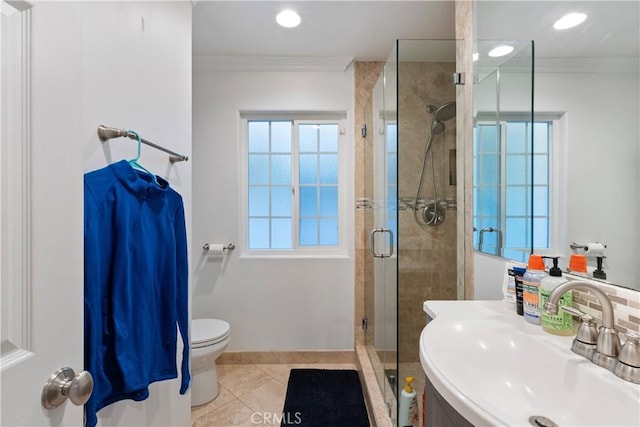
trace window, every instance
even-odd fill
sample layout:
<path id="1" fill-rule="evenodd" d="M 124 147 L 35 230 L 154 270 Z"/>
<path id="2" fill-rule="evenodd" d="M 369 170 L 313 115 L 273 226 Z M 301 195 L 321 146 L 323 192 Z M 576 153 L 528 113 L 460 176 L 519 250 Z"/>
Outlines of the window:
<path id="1" fill-rule="evenodd" d="M 339 247 L 340 153 L 340 125 L 340 120 L 246 119 L 247 173 L 248 182 L 247 203 L 247 241 L 249 250 L 286 250 L 312 248 L 335 248 Z"/>
<path id="2" fill-rule="evenodd" d="M 478 123 L 474 130 L 474 194 L 474 247 L 480 251 L 494 254 L 525 262 L 532 246 L 538 249 L 548 249 L 550 245 L 550 181 L 549 177 L 552 129 L 553 121 L 539 121 L 533 123 L 534 139 L 532 153 L 531 146 L 531 123 L 527 121 L 507 120 L 499 123 L 493 122 Z"/>
<path id="3" fill-rule="evenodd" d="M 398 220 L 398 188 L 397 167 L 398 159 L 397 136 L 397 122 L 393 121 L 386 124 L 386 129 L 385 133 L 386 141 L 386 167 L 385 180 L 387 188 L 386 201 L 387 228 L 392 231 L 394 240 L 393 244 L 397 246 L 398 230 L 397 231 Z"/>

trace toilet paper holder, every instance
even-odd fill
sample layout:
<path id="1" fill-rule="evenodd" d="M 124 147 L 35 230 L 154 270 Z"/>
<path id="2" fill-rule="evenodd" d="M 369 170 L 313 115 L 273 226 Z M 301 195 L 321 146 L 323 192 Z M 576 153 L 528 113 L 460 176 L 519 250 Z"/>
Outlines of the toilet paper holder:
<path id="1" fill-rule="evenodd" d="M 589 249 L 589 245 L 587 244 L 579 244 L 574 242 L 570 244 L 570 248 L 574 250 L 579 249 L 583 249 L 581 250 L 588 251 Z M 605 248 L 607 248 L 607 245 L 600 242 L 594 242 L 600 244 Z"/>
<path id="2" fill-rule="evenodd" d="M 223 251 L 227 252 L 228 251 L 232 251 L 235 249 L 235 245 L 232 243 L 226 244 L 228 245 L 223 246 Z M 209 251 L 211 244 L 209 243 L 205 243 L 203 246 L 203 250 L 205 251 Z"/>

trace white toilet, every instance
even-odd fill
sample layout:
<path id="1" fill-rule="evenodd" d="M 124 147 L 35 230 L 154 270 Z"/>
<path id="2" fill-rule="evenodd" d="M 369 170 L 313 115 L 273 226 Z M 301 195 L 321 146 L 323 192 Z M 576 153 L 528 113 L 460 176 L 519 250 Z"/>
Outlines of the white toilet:
<path id="1" fill-rule="evenodd" d="M 191 406 L 195 406 L 202 405 L 211 401 L 217 397 L 219 390 L 215 361 L 225 349 L 229 343 L 230 339 L 230 325 L 226 321 L 215 319 L 193 319 L 191 325 L 191 359 L 192 379 Z"/>

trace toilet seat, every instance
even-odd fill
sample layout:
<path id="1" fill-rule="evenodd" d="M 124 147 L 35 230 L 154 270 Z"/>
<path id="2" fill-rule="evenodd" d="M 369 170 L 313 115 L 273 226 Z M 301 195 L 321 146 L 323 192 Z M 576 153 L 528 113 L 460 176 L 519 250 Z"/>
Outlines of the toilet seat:
<path id="1" fill-rule="evenodd" d="M 228 338 L 230 331 L 230 326 L 228 322 L 217 319 L 193 319 L 191 327 L 191 348 L 199 348 L 209 346 L 220 342 Z"/>

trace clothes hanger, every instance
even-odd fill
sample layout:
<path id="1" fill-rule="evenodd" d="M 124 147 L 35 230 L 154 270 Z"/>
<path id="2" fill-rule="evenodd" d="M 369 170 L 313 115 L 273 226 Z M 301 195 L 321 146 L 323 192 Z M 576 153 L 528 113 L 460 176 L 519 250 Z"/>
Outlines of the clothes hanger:
<path id="1" fill-rule="evenodd" d="M 131 166 L 139 169 L 145 172 L 151 176 L 155 184 L 159 186 L 156 176 L 144 167 L 138 163 L 138 161 L 141 155 L 141 146 L 142 142 L 140 137 L 137 132 L 129 130 L 126 132 L 135 136 L 138 142 L 137 149 L 137 155 L 135 158 L 128 161 Z"/>

